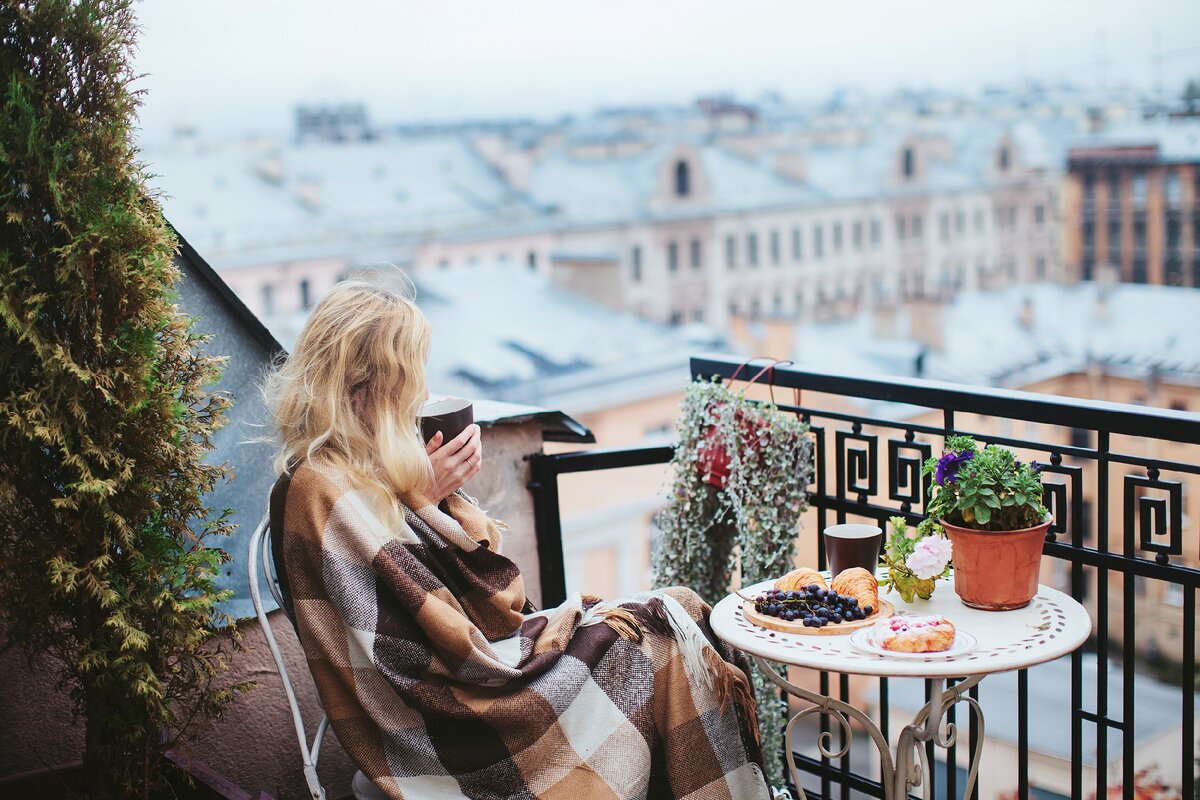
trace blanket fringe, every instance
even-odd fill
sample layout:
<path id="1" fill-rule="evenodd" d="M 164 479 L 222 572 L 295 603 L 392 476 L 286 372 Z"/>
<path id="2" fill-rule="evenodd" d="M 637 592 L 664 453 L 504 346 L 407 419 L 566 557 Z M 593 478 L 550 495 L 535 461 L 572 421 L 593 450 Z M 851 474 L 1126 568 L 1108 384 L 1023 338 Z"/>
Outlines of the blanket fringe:
<path id="1" fill-rule="evenodd" d="M 601 612 L 601 616 L 606 624 L 622 637 L 636 643 L 641 643 L 643 638 L 642 631 L 638 624 L 638 621 L 630 610 L 620 606 L 608 607 Z"/>
<path id="2" fill-rule="evenodd" d="M 761 745 L 761 736 L 758 723 L 756 704 L 748 679 L 740 677 L 742 671 L 728 662 L 714 649 L 708 648 L 704 654 L 709 671 L 714 676 L 715 684 L 714 690 L 722 716 L 730 700 L 740 708 L 757 744 Z"/>
<path id="3" fill-rule="evenodd" d="M 672 636 L 672 631 L 667 611 L 661 599 L 656 596 L 644 602 L 635 603 L 629 609 L 641 627 L 643 631 L 657 633 L 664 636 Z"/>

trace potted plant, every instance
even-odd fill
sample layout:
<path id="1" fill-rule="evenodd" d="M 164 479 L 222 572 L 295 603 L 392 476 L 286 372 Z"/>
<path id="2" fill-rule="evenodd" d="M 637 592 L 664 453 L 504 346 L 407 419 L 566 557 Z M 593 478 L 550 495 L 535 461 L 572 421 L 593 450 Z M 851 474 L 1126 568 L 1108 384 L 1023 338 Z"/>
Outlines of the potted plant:
<path id="1" fill-rule="evenodd" d="M 949 436 L 943 456 L 926 460 L 922 474 L 932 476 L 927 516 L 942 526 L 951 541 L 954 589 L 966 605 L 987 610 L 1010 610 L 1026 606 L 1036 593 L 1043 544 L 1050 521 L 1043 497 L 1038 465 L 1022 463 L 1010 450 L 992 444 L 980 449 L 971 436 Z"/>

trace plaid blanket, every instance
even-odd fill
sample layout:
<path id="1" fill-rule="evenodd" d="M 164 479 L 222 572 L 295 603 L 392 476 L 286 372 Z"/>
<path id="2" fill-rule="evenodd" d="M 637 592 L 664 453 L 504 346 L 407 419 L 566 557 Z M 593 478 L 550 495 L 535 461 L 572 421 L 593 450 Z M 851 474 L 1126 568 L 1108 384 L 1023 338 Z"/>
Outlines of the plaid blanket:
<path id="1" fill-rule="evenodd" d="M 419 497 L 405 497 L 405 524 L 389 528 L 338 471 L 306 462 L 294 470 L 285 491 L 272 493 L 283 504 L 284 556 L 300 638 L 322 703 L 337 737 L 358 767 L 390 798 L 421 800 L 481 799 L 578 800 L 657 798 L 752 800 L 767 798 L 746 660 L 714 637 L 707 623 L 708 607 L 689 589 L 667 589 L 613 604 L 577 594 L 556 608 L 535 612 L 527 601 L 519 568 L 500 553 L 503 527 L 460 492 L 439 506 Z"/>

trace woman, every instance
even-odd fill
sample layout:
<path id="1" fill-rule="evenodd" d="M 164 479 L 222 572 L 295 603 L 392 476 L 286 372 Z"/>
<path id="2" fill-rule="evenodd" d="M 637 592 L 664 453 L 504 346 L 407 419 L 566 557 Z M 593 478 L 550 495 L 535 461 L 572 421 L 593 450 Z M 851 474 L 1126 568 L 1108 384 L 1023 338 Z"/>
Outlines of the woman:
<path id="1" fill-rule="evenodd" d="M 461 489 L 483 461 L 477 425 L 449 442 L 421 443 L 415 416 L 427 396 L 424 371 L 431 329 L 408 293 L 355 281 L 339 284 L 312 312 L 289 359 L 268 379 L 268 397 L 282 446 L 276 466 L 282 474 L 272 497 L 274 519 L 281 519 L 291 607 L 322 704 L 341 743 L 366 776 L 390 798 L 532 798 L 537 800 L 605 798 L 767 798 L 744 659 L 710 636 L 706 607 L 689 589 L 673 589 L 614 604 L 575 595 L 557 608 L 536 612 L 527 601 L 520 572 L 502 553 L 504 525 L 489 518 Z"/>

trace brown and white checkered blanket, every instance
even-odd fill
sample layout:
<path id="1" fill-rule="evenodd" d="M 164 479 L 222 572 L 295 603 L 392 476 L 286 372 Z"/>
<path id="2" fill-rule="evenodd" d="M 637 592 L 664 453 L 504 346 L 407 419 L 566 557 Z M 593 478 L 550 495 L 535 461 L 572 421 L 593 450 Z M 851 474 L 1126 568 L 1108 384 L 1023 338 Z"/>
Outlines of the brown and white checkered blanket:
<path id="1" fill-rule="evenodd" d="M 300 638 L 323 705 L 340 742 L 362 771 L 391 798 L 442 800 L 469 798 L 547 800 L 604 800 L 608 798 L 669 798 L 749 800 L 767 799 L 745 658 L 714 638 L 707 624 L 708 607 L 691 590 L 671 588 L 615 604 L 575 595 L 559 607 L 535 613 L 528 605 L 519 569 L 500 553 L 502 527 L 462 494 L 452 495 L 441 508 L 420 498 L 406 498 L 405 525 L 389 529 L 338 471 L 307 463 L 296 468 L 282 497 L 285 561 Z"/>

